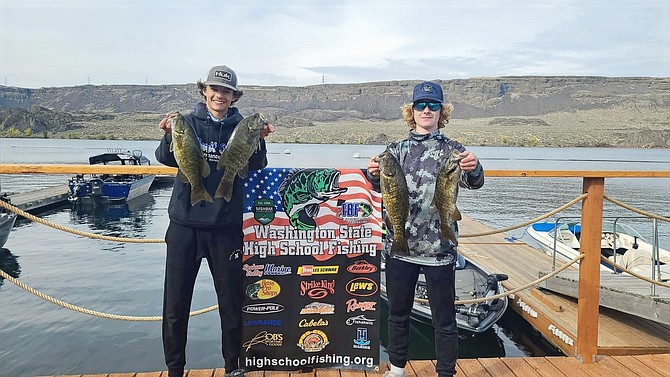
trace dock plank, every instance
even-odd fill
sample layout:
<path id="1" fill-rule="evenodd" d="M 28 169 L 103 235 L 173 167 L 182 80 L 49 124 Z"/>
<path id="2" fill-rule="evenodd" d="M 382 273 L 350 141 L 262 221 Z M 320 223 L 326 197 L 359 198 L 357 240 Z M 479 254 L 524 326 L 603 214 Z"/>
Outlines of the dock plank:
<path id="1" fill-rule="evenodd" d="M 507 274 L 510 278 L 502 284 L 509 290 L 526 285 L 538 279 L 540 274 L 552 270 L 552 258 L 544 253 L 520 241 L 509 242 L 505 241 L 506 234 L 495 234 L 486 236 L 461 238 L 459 249 L 466 257 L 490 272 Z M 609 355 L 622 355 L 670 352 L 670 327 L 649 320 L 601 307 L 599 317 L 598 354 Z M 510 302 L 510 308 L 516 311 L 545 337 L 561 349 L 567 355 L 576 355 L 577 317 L 577 299 L 558 294 L 544 296 L 540 299 L 528 289 L 517 293 Z M 464 215 L 459 225 L 461 235 L 487 232 L 493 229 Z M 567 342 L 553 333 L 557 328 L 572 341 Z M 552 309 L 559 306 L 563 308 L 560 312 Z M 577 271 L 571 267 L 566 271 Z M 527 312 L 529 307 L 534 313 Z"/>

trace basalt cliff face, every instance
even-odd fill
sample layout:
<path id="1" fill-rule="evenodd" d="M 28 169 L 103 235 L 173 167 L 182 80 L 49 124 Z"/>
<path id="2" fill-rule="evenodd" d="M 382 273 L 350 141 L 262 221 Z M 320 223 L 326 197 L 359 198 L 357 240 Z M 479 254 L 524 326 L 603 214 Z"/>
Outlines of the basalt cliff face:
<path id="1" fill-rule="evenodd" d="M 495 145 L 670 147 L 670 78 L 572 77 L 547 77 L 529 76 L 438 80 L 455 109 L 447 133 L 469 144 Z M 0 135 L 9 136 L 113 138 L 122 139 L 158 139 L 161 134 L 156 125 L 164 113 L 175 110 L 188 111 L 199 98 L 195 84 L 169 85 L 117 85 L 64 87 L 32 89 L 0 86 Z M 413 86 L 420 81 L 389 81 L 354 84 L 328 84 L 299 87 L 273 86 L 240 86 L 245 93 L 237 105 L 245 116 L 258 111 L 270 117 L 279 129 L 270 139 L 281 142 L 348 143 L 382 144 L 404 137 L 409 129 L 400 119 L 400 107 L 410 98 Z"/>

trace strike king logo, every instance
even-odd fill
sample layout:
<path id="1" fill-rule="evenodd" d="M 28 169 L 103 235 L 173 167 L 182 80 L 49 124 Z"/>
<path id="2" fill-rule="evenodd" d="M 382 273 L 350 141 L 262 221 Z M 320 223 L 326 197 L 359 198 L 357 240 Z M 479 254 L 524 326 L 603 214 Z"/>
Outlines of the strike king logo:
<path id="1" fill-rule="evenodd" d="M 262 225 L 266 225 L 273 221 L 275 217 L 276 210 L 274 201 L 270 199 L 264 198 L 254 200 L 253 211 L 255 219 Z"/>
<path id="2" fill-rule="evenodd" d="M 300 281 L 300 296 L 305 296 L 306 295 L 312 299 L 319 300 L 324 298 L 330 294 L 335 294 L 335 280 L 330 281 L 324 280 L 318 281 Z"/>
<path id="3" fill-rule="evenodd" d="M 350 223 L 356 223 L 367 222 L 369 217 L 372 213 L 372 207 L 369 203 L 361 202 L 350 202 L 339 200 L 338 205 L 340 208 L 340 217 Z"/>
<path id="4" fill-rule="evenodd" d="M 262 299 L 270 299 L 278 296 L 281 290 L 280 285 L 274 281 L 269 279 L 261 279 L 254 283 L 248 285 L 245 291 L 246 295 L 253 300 Z"/>
<path id="5" fill-rule="evenodd" d="M 318 352 L 324 349 L 329 343 L 328 337 L 323 331 L 317 330 L 313 330 L 303 333 L 300 337 L 297 346 L 306 352 Z"/>
<path id="6" fill-rule="evenodd" d="M 358 274 L 363 274 L 372 273 L 377 271 L 377 266 L 374 265 L 365 260 L 357 260 L 352 264 L 347 267 L 347 271 L 351 273 Z"/>
<path id="7" fill-rule="evenodd" d="M 377 292 L 378 286 L 376 282 L 369 278 L 365 277 L 359 277 L 351 280 L 347 283 L 346 288 L 347 292 L 354 296 L 365 297 L 371 296 Z"/>
<path id="8" fill-rule="evenodd" d="M 250 340 L 243 344 L 243 348 L 248 352 L 251 347 L 258 344 L 264 344 L 271 347 L 283 347 L 283 333 L 271 333 L 267 331 L 261 331 Z"/>

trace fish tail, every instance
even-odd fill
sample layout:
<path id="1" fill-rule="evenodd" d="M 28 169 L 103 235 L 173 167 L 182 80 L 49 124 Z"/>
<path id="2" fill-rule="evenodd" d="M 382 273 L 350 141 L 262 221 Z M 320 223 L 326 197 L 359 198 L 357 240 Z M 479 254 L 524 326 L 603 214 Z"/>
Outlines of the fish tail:
<path id="1" fill-rule="evenodd" d="M 231 180 L 225 173 L 218 185 L 215 195 L 215 198 L 224 198 L 228 202 L 231 200 L 232 196 L 233 185 L 234 175 Z"/>
<path id="2" fill-rule="evenodd" d="M 213 202 L 213 200 L 209 193 L 205 190 L 204 186 L 200 186 L 196 188 L 192 187 L 190 199 L 192 207 L 193 206 L 195 206 L 198 202 L 202 201 L 209 202 Z"/>

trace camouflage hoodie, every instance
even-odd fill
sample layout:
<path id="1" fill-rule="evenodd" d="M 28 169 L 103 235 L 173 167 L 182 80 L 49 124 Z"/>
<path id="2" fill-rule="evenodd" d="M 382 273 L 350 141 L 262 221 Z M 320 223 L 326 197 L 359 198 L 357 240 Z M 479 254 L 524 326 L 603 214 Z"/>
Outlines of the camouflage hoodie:
<path id="1" fill-rule="evenodd" d="M 436 178 L 440 168 L 455 148 L 462 153 L 466 149 L 455 140 L 450 140 L 438 130 L 428 134 L 421 134 L 411 131 L 408 138 L 397 143 L 391 143 L 387 149 L 400 163 L 405 173 L 409 193 L 410 213 L 405 225 L 410 251 L 410 256 L 396 256 L 396 258 L 423 265 L 446 265 L 456 262 L 457 250 L 451 242 L 440 237 L 440 220 L 438 211 L 431 207 L 435 188 Z M 478 163 L 477 167 L 469 173 L 462 173 L 459 185 L 469 189 L 476 189 L 481 187 L 484 182 L 483 167 Z M 375 188 L 379 188 L 379 177 L 372 177 L 368 175 Z M 457 224 L 454 224 L 454 234 L 458 236 Z M 387 236 L 392 240 L 392 233 L 389 229 Z"/>

